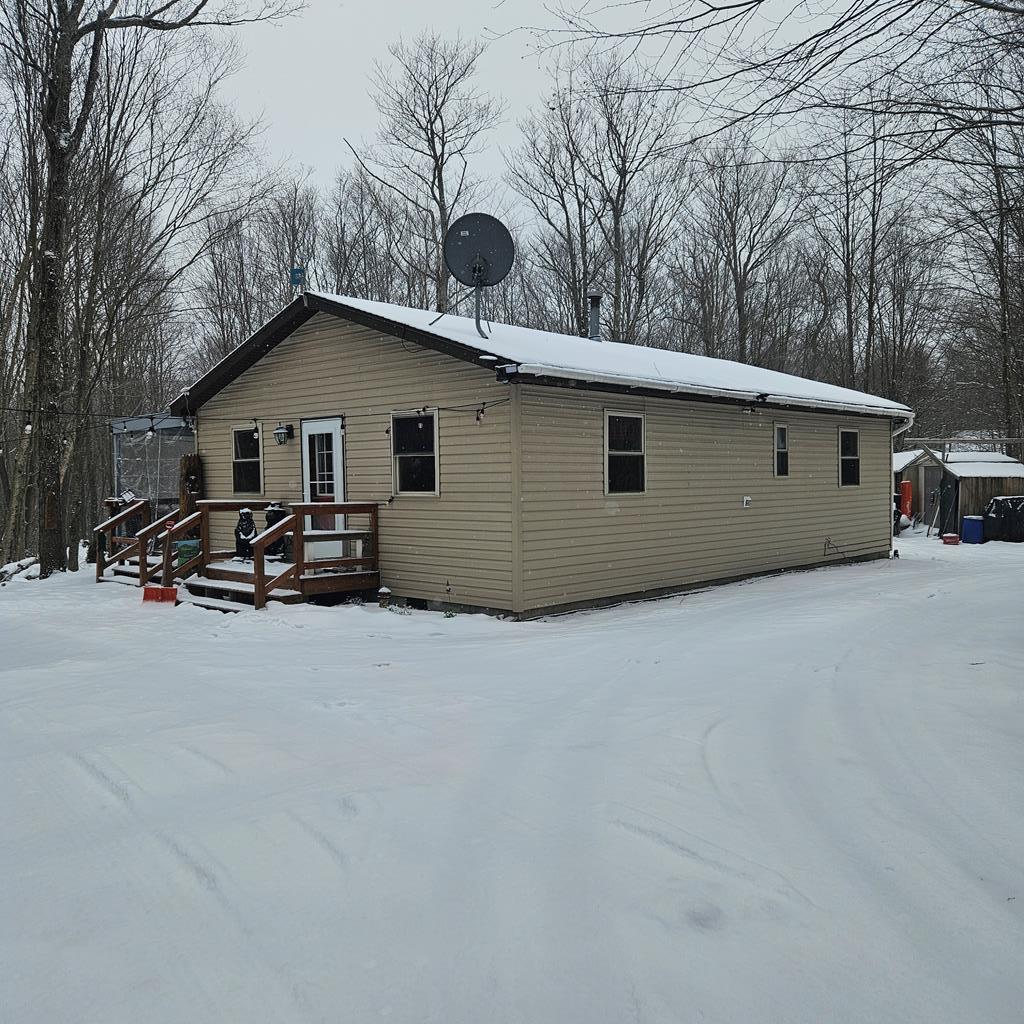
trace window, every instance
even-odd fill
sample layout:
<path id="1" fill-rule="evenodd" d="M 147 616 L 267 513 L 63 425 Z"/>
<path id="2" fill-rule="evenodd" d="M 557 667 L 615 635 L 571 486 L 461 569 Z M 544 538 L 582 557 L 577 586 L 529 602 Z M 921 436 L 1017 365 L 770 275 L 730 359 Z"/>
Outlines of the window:
<path id="1" fill-rule="evenodd" d="M 233 475 L 233 491 L 237 494 L 260 494 L 262 490 L 261 455 L 261 442 L 258 428 L 254 424 L 243 428 L 236 428 L 232 430 L 233 453 L 232 471 Z"/>
<path id="2" fill-rule="evenodd" d="M 393 414 L 391 431 L 394 468 L 394 486 L 396 494 L 414 493 L 427 494 L 438 494 L 437 421 L 436 411 L 408 414 Z"/>
<path id="3" fill-rule="evenodd" d="M 776 477 L 789 477 L 789 469 L 788 426 L 776 424 L 774 428 L 774 469 Z"/>
<path id="4" fill-rule="evenodd" d="M 859 432 L 855 430 L 839 430 L 839 466 L 840 486 L 856 486 L 860 484 Z"/>
<path id="5" fill-rule="evenodd" d="M 644 493 L 646 488 L 645 459 L 645 421 L 643 415 L 606 413 L 606 493 Z"/>

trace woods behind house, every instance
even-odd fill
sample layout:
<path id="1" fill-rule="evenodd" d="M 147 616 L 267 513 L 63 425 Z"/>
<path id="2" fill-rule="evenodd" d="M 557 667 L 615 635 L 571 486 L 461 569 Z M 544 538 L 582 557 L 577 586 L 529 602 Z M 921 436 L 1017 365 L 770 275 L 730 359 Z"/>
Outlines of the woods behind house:
<path id="1" fill-rule="evenodd" d="M 710 122 L 694 140 L 694 97 L 627 52 L 604 48 L 552 54 L 547 91 L 506 149 L 503 97 L 487 93 L 479 70 L 484 45 L 428 34 L 393 45 L 368 87 L 381 124 L 376 139 L 338 139 L 338 168 L 331 188 L 309 170 L 269 165 L 258 149 L 257 129 L 224 106 L 222 84 L 237 60 L 227 41 L 202 27 L 218 15 L 200 3 L 197 17 L 117 19 L 116 3 L 94 23 L 64 2 L 11 0 L 0 23 L 0 500 L 0 562 L 39 552 L 45 573 L 76 563 L 78 539 L 88 534 L 111 484 L 108 418 L 157 411 L 186 383 L 226 354 L 294 296 L 287 271 L 304 266 L 309 288 L 424 308 L 465 312 L 469 304 L 443 267 L 440 242 L 451 220 L 475 207 L 501 214 L 514 225 L 519 254 L 513 272 L 488 298 L 492 318 L 569 334 L 587 334 L 587 291 L 602 290 L 605 338 L 748 362 L 863 390 L 913 406 L 924 434 L 970 429 L 1024 437 L 1024 66 L 1016 35 L 1004 27 L 1020 13 L 975 12 L 968 27 L 976 60 L 966 75 L 956 46 L 934 56 L 956 74 L 956 97 L 920 92 L 920 102 L 830 102 L 792 114 L 785 125 L 753 114 Z M 481 151 L 501 145 L 508 168 L 501 181 L 480 174 Z M 284 7 L 232 12 L 234 20 L 282 16 Z"/>

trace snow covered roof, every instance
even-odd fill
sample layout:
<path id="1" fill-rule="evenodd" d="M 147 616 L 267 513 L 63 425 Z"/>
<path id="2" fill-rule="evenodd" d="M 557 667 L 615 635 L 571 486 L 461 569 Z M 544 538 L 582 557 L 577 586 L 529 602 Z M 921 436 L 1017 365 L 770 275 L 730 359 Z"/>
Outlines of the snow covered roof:
<path id="1" fill-rule="evenodd" d="M 517 375 L 561 379 L 715 397 L 769 401 L 773 404 L 830 408 L 904 418 L 912 414 L 907 406 L 855 391 L 741 363 L 690 354 L 619 343 L 604 342 L 497 323 L 487 324 L 489 339 L 480 338 L 473 319 L 446 314 L 439 319 L 436 312 L 314 292 L 330 303 L 355 309 L 419 330 L 427 331 L 505 363 L 515 363 Z"/>
<path id="2" fill-rule="evenodd" d="M 1006 454 L 998 452 L 986 452 L 978 450 L 948 452 L 944 457 L 944 462 L 949 463 L 1007 463 L 1018 464 L 1018 460 Z"/>
<path id="3" fill-rule="evenodd" d="M 176 415 L 194 411 L 314 314 L 326 313 L 501 371 L 508 379 L 533 380 L 543 383 L 574 382 L 600 389 L 654 391 L 676 396 L 763 403 L 888 417 L 910 421 L 914 415 L 907 406 L 865 393 L 736 362 L 633 345 L 597 341 L 498 323 L 487 324 L 488 339 L 479 337 L 473 319 L 326 293 L 311 292 L 301 295 L 169 406 Z"/>
<path id="4" fill-rule="evenodd" d="M 925 453 L 922 448 L 906 451 L 893 453 L 893 472 L 897 473 L 901 472 L 909 465 Z"/>
<path id="5" fill-rule="evenodd" d="M 948 472 L 952 475 L 959 478 L 1013 478 L 1024 479 L 1024 464 L 1006 456 L 997 461 L 948 461 L 945 465 Z M 980 453 L 971 453 L 976 455 Z"/>

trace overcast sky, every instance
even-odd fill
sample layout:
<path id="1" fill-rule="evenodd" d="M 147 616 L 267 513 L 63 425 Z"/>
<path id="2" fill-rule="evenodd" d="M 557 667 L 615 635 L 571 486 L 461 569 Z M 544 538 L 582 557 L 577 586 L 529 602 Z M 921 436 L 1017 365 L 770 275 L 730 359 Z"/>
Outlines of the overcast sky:
<path id="1" fill-rule="evenodd" d="M 228 85 L 228 96 L 246 116 L 261 116 L 265 124 L 264 144 L 269 157 L 312 168 L 319 182 L 328 183 L 347 155 L 342 139 L 369 139 L 376 126 L 376 112 L 368 96 L 368 75 L 375 59 L 387 60 L 387 47 L 400 37 L 411 38 L 428 27 L 446 36 L 482 37 L 493 33 L 502 36 L 491 43 L 482 64 L 479 85 L 504 98 L 509 106 L 503 123 L 496 126 L 489 139 L 490 149 L 475 168 L 480 175 L 500 175 L 504 169 L 499 149 L 516 143 L 515 121 L 537 100 L 547 81 L 526 32 L 512 32 L 519 26 L 552 22 L 542 0 L 433 0 L 429 3 L 412 0 L 309 0 L 307 10 L 279 25 L 250 25 L 237 32 L 246 63 Z"/>

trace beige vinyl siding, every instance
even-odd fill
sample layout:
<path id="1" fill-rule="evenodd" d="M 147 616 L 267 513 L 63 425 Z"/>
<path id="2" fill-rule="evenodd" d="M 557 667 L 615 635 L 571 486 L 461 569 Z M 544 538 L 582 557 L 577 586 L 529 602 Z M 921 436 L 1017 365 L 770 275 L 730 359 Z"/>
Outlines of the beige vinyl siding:
<path id="1" fill-rule="evenodd" d="M 738 407 L 522 386 L 519 430 L 522 438 L 521 499 L 524 611 L 837 559 L 888 553 L 890 540 L 891 441 L 889 420 Z M 646 414 L 646 494 L 604 494 L 604 427 L 606 410 Z M 838 427 L 860 432 L 861 485 L 839 488 Z M 789 427 L 789 477 L 775 477 L 773 424 L 782 421 Z M 827 537 L 843 554 L 825 548 Z M 752 497 L 751 508 L 742 508 L 743 496 Z"/>
<path id="2" fill-rule="evenodd" d="M 496 382 L 492 368 L 479 367 L 325 315 L 317 315 L 202 407 L 198 417 L 198 449 L 203 459 L 207 497 L 232 499 L 231 428 L 261 421 L 264 493 L 252 500 L 300 500 L 302 496 L 301 420 L 345 416 L 344 468 L 347 500 L 386 502 L 392 497 L 392 468 L 389 430 L 391 412 L 441 406 L 438 416 L 440 495 L 401 495 L 380 509 L 382 582 L 400 596 L 502 609 L 512 608 L 512 553 L 510 387 Z M 215 516 L 213 542 L 216 547 L 232 548 L 235 516 Z M 294 424 L 296 438 L 281 447 L 271 435 L 278 422 Z M 476 406 L 483 402 L 504 402 L 486 410 L 482 423 L 476 421 Z"/>

